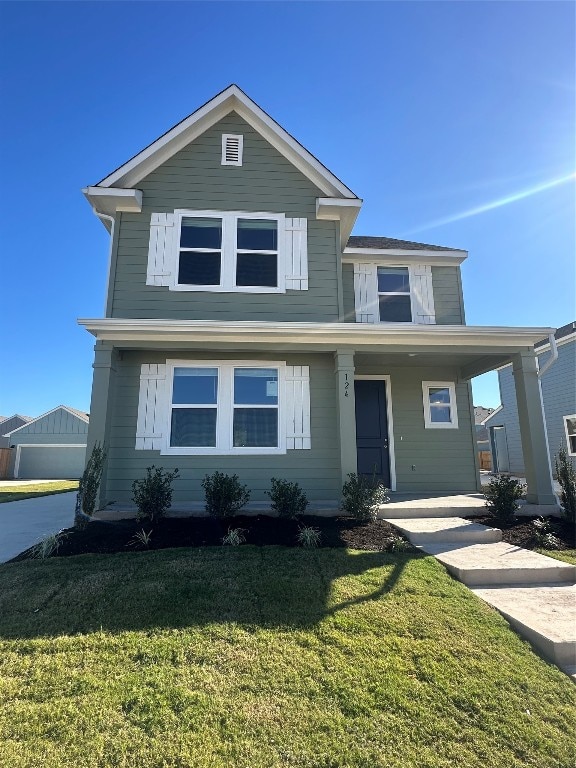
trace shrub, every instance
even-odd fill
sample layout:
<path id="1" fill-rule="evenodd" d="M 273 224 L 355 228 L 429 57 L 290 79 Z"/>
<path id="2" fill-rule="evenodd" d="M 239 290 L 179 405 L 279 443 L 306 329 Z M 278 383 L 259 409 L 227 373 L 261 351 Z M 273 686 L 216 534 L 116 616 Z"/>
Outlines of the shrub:
<path id="1" fill-rule="evenodd" d="M 342 489 L 343 498 L 341 504 L 341 509 L 353 518 L 364 521 L 372 521 L 376 519 L 379 505 L 389 502 L 388 490 L 384 485 L 376 481 L 374 477 L 370 478 L 363 475 L 358 475 L 354 473 L 350 473 Z"/>
<path id="2" fill-rule="evenodd" d="M 152 530 L 147 532 L 143 529 L 142 529 L 135 534 L 132 539 L 128 542 L 129 546 L 132 546 L 140 548 L 145 549 L 149 548 L 151 543 L 152 537 Z"/>
<path id="3" fill-rule="evenodd" d="M 34 559 L 45 559 L 56 554 L 62 542 L 66 535 L 63 531 L 57 533 L 48 535 L 31 548 L 29 556 Z"/>
<path id="4" fill-rule="evenodd" d="M 246 542 L 245 532 L 243 528 L 229 528 L 227 534 L 223 537 L 222 542 L 223 545 L 238 546 Z"/>
<path id="5" fill-rule="evenodd" d="M 561 488 L 560 495 L 560 500 L 562 505 L 565 518 L 574 523 L 576 522 L 576 473 L 565 448 L 561 448 L 555 458 L 555 470 L 557 478 Z"/>
<path id="6" fill-rule="evenodd" d="M 217 471 L 210 475 L 206 475 L 201 483 L 205 493 L 206 510 L 209 515 L 217 517 L 223 517 L 234 516 L 250 500 L 250 493 L 246 485 L 241 485 L 236 474 L 230 476 Z"/>
<path id="7" fill-rule="evenodd" d="M 178 468 L 171 472 L 153 466 L 146 468 L 146 477 L 141 480 L 136 480 L 132 483 L 133 499 L 138 509 L 137 519 L 153 522 L 164 516 L 171 505 L 173 489 L 171 484 L 178 476 Z"/>
<path id="8" fill-rule="evenodd" d="M 298 483 L 280 479 L 271 478 L 271 490 L 265 492 L 271 498 L 271 509 L 277 513 L 279 517 L 293 519 L 305 512 L 309 502 L 304 491 L 300 487 Z"/>
<path id="9" fill-rule="evenodd" d="M 303 526 L 298 529 L 297 540 L 300 545 L 307 548 L 313 548 L 318 547 L 321 537 L 320 529 L 308 526 Z"/>
<path id="10" fill-rule="evenodd" d="M 541 517 L 532 521 L 535 531 L 534 537 L 536 545 L 543 548 L 553 550 L 558 549 L 560 545 L 560 541 L 553 533 L 550 519 Z"/>
<path id="11" fill-rule="evenodd" d="M 499 474 L 487 485 L 484 491 L 485 501 L 485 505 L 495 518 L 505 522 L 511 522 L 514 518 L 515 512 L 519 507 L 518 501 L 523 495 L 526 489 L 526 485 L 504 474 Z"/>
<path id="12" fill-rule="evenodd" d="M 80 479 L 76 501 L 75 514 L 75 524 L 81 527 L 87 522 L 85 516 L 91 517 L 95 510 L 97 497 L 103 471 L 105 461 L 107 455 L 105 449 L 97 442 L 93 448 L 84 471 Z"/>
<path id="13" fill-rule="evenodd" d="M 389 547 L 390 551 L 395 552 L 403 552 L 408 551 L 413 549 L 412 545 L 408 540 L 403 537 L 399 535 L 396 535 L 391 539 Z"/>

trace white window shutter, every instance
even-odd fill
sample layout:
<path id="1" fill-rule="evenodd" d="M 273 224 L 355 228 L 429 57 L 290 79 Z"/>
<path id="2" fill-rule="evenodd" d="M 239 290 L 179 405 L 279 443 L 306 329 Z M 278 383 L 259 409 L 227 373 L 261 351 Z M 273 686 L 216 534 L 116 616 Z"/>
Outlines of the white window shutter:
<path id="1" fill-rule="evenodd" d="M 308 266 L 307 243 L 307 218 L 285 218 L 285 245 L 286 267 L 286 288 L 296 290 L 308 290 Z"/>
<path id="2" fill-rule="evenodd" d="M 285 392 L 286 402 L 286 449 L 311 449 L 310 400 L 309 366 L 286 366 Z"/>
<path id="3" fill-rule="evenodd" d="M 411 269 L 411 288 L 413 312 L 413 322 L 420 324 L 435 324 L 435 312 L 432 281 L 432 271 L 430 265 L 414 265 Z"/>
<path id="4" fill-rule="evenodd" d="M 139 398 L 135 449 L 140 450 L 162 450 L 163 430 L 166 410 L 165 406 L 166 382 L 166 364 L 143 364 L 141 368 Z"/>
<path id="5" fill-rule="evenodd" d="M 379 321 L 378 310 L 377 271 L 377 264 L 358 263 L 354 265 L 354 280 L 356 323 L 375 323 Z"/>
<path id="6" fill-rule="evenodd" d="M 174 241 L 176 236 L 175 217 L 174 213 L 151 213 L 151 220 L 146 285 L 169 286 L 171 274 L 170 266 L 173 261 L 172 257 L 175 247 Z"/>

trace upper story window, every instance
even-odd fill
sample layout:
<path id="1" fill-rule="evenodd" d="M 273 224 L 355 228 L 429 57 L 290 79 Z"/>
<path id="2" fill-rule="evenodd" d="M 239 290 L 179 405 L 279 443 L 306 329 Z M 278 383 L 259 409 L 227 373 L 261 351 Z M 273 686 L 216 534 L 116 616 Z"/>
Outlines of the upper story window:
<path id="1" fill-rule="evenodd" d="M 162 286 L 174 291 L 192 291 L 258 293 L 283 293 L 287 290 L 308 290 L 308 223 L 306 218 L 288 218 L 283 213 L 191 210 L 180 209 L 173 212 L 151 214 L 149 247 L 146 280 L 147 285 Z"/>
<path id="2" fill-rule="evenodd" d="M 378 299 L 379 307 L 379 318 L 381 322 L 412 322 L 410 279 L 408 267 L 377 267 L 377 274 Z"/>
<path id="3" fill-rule="evenodd" d="M 246 292 L 276 292 L 284 290 L 283 254 L 280 248 L 279 232 L 283 229 L 284 217 L 280 214 L 252 214 L 232 212 L 195 212 L 177 211 L 179 226 L 179 246 L 175 288 L 183 290 L 241 291 Z"/>

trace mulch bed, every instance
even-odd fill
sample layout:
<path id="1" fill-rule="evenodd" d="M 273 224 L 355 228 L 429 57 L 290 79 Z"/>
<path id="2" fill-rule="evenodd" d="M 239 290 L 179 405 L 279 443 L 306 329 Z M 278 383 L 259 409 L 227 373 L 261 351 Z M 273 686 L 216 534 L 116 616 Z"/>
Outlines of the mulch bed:
<path id="1" fill-rule="evenodd" d="M 470 517 L 471 521 L 502 530 L 503 541 L 513 545 L 528 549 L 533 549 L 539 546 L 535 537 L 536 530 L 533 522 L 538 517 L 518 517 L 509 523 L 500 521 L 490 516 Z M 560 542 L 558 548 L 560 550 L 572 549 L 576 547 L 576 530 L 574 524 L 563 518 L 549 517 L 552 532 Z"/>
<path id="2" fill-rule="evenodd" d="M 152 530 L 149 550 L 182 547 L 219 546 L 230 528 L 242 528 L 248 544 L 262 546 L 270 545 L 299 546 L 297 539 L 298 529 L 303 526 L 311 526 L 321 531 L 320 547 L 335 547 L 374 551 L 391 551 L 400 536 L 391 525 L 382 520 L 366 523 L 342 517 L 326 517 L 304 516 L 297 520 L 288 520 L 259 515 L 216 519 L 208 517 L 164 518 L 152 524 L 132 520 L 108 521 L 91 521 L 83 531 L 73 528 L 66 529 L 56 555 L 67 556 L 91 553 L 110 554 L 143 549 L 130 542 L 135 534 L 143 529 L 147 532 Z M 14 562 L 30 558 L 30 550 L 26 550 L 9 562 Z"/>

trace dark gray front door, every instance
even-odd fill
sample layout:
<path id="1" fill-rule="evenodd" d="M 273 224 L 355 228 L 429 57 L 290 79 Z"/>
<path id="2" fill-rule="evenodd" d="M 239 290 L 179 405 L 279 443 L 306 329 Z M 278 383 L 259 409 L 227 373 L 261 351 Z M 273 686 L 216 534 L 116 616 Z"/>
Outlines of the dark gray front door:
<path id="1" fill-rule="evenodd" d="M 390 482 L 387 412 L 386 401 L 386 386 L 384 380 L 361 380 L 355 380 L 356 439 L 358 470 L 358 474 L 373 476 L 390 488 Z"/>

